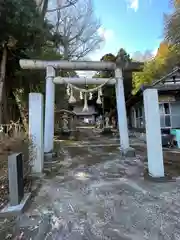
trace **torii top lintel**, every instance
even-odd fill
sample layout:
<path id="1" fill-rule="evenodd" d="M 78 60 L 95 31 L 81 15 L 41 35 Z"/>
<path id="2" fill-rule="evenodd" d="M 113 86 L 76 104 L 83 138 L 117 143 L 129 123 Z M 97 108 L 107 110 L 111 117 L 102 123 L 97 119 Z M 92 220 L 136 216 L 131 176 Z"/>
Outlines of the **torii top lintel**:
<path id="1" fill-rule="evenodd" d="M 109 70 L 115 70 L 116 68 L 120 68 L 122 67 L 115 64 L 117 63 L 112 62 L 92 61 L 68 61 L 64 60 L 54 61 L 32 60 L 26 59 L 22 59 L 21 58 L 20 63 L 21 68 L 26 69 L 42 69 L 42 70 L 47 68 L 47 66 L 51 66 L 55 68 L 55 69 L 70 70 L 88 70 L 92 71 Z M 128 64 L 128 66 L 124 69 L 130 71 L 135 71 L 139 69 L 139 63 L 135 62 L 132 62 Z"/>

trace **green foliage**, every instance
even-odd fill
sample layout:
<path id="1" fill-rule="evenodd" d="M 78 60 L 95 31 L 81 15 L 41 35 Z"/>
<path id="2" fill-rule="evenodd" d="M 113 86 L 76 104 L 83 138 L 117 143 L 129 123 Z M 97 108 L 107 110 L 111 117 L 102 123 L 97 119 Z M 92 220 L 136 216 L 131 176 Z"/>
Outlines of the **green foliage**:
<path id="1" fill-rule="evenodd" d="M 41 91 L 44 87 L 44 83 L 42 83 L 42 77 L 43 73 L 39 71 L 28 71 L 21 69 L 20 70 L 19 61 L 22 58 L 36 58 L 42 54 L 49 55 L 50 52 L 54 54 L 53 47 L 52 43 L 48 48 L 49 43 L 51 40 L 51 25 L 44 21 L 40 13 L 36 7 L 35 1 L 23 0 L 8 0 L 4 1 L 0 1 L 0 54 L 5 46 L 7 49 L 6 74 L 4 83 L 6 94 L 4 94 L 2 101 L 5 102 L 12 103 L 14 107 L 17 99 L 16 95 L 21 96 L 21 103 L 23 106 L 27 106 L 28 97 L 28 93 L 32 90 L 37 90 Z M 49 49 L 43 53 L 45 46 Z M 10 119 L 6 121 L 8 121 L 13 118 L 10 116 Z M 11 115 L 10 111 L 9 115 Z"/>
<path id="2" fill-rule="evenodd" d="M 28 51 L 41 48 L 42 44 L 47 41 L 47 39 L 50 35 L 49 29 L 50 27 L 42 18 L 36 7 L 35 1 L 23 0 L 8 0 L 4 1 L 0 1 L 0 43 L 1 45 L 8 42 L 10 37 L 16 40 L 16 48 L 26 50 L 28 47 Z"/>
<path id="3" fill-rule="evenodd" d="M 164 30 L 165 38 L 168 42 L 169 43 L 173 45 L 179 45 L 180 43 L 180 0 L 171 0 L 173 4 L 173 8 L 171 13 L 165 15 L 164 24 Z"/>
<path id="4" fill-rule="evenodd" d="M 36 1 L 32 0 L 5 0 L 0 2 L 0 61 L 2 54 L 3 48 L 7 46 L 8 53 L 6 65 L 6 76 L 5 80 L 6 92 L 5 96 L 9 99 L 20 99 L 24 109 L 28 104 L 28 95 L 30 91 L 36 91 L 44 93 L 45 91 L 45 71 L 35 70 L 24 70 L 19 67 L 19 60 L 22 58 L 27 58 L 47 60 L 58 60 L 65 57 L 57 52 L 62 45 L 62 35 L 54 34 L 53 31 L 56 26 L 50 25 L 44 18 L 44 12 L 40 13 L 36 6 Z M 64 97 L 65 91 L 65 87 L 56 87 L 56 96 L 60 96 L 56 102 L 60 102 Z M 75 76 L 77 75 L 75 71 L 59 71 L 60 76 Z M 93 49 L 93 42 L 90 35 L 89 37 L 91 45 L 88 49 Z M 67 1 L 66 7 L 72 5 L 73 2 Z M 89 27 L 89 32 L 92 32 L 92 28 L 87 22 L 87 28 Z M 45 10 L 47 7 L 47 1 L 45 1 Z M 79 36 L 79 41 L 84 41 Z M 88 46 L 86 41 L 84 44 Z M 86 33 L 87 29 L 83 30 Z M 82 23 L 82 24 L 84 28 L 84 23 Z M 84 51 L 87 52 L 86 48 Z M 76 30 L 74 30 L 76 35 Z"/>
<path id="5" fill-rule="evenodd" d="M 130 56 L 122 47 L 118 52 L 117 56 L 116 57 L 116 63 L 123 67 L 123 68 L 129 64 L 132 60 L 130 57 Z"/>
<path id="6" fill-rule="evenodd" d="M 173 4 L 174 7 L 177 8 L 180 6 L 180 0 L 172 0 Z"/>
<path id="7" fill-rule="evenodd" d="M 160 77 L 162 76 L 163 70 L 164 70 L 166 65 L 165 64 L 165 59 L 158 57 L 152 60 L 145 63 L 143 68 L 142 72 L 139 72 L 133 73 L 133 94 L 135 94 L 139 89 L 142 85 L 151 84 L 152 82 L 152 81 L 156 80 Z"/>
<path id="8" fill-rule="evenodd" d="M 116 58 L 113 54 L 109 53 L 107 54 L 106 54 L 99 60 L 102 61 L 106 61 L 115 62 L 116 60 Z"/>
<path id="9" fill-rule="evenodd" d="M 118 52 L 117 56 L 114 55 L 110 53 L 104 55 L 101 59 L 101 61 L 107 61 L 119 63 L 124 66 L 130 62 L 131 60 L 130 56 L 122 47 Z M 104 87 L 104 99 L 105 97 L 104 106 L 107 111 L 108 111 L 111 109 L 115 109 L 116 107 L 116 98 L 115 87 L 113 86 L 108 86 L 108 85 Z M 115 71 L 100 71 L 102 72 L 97 72 L 94 76 L 94 77 L 98 78 L 111 78 L 115 77 L 114 72 Z"/>
<path id="10" fill-rule="evenodd" d="M 165 75 L 172 70 L 175 66 L 180 65 L 180 13 L 179 9 L 180 5 L 180 1 L 178 0 L 174 1 L 174 8 L 173 13 L 170 14 L 165 16 L 164 25 L 165 36 L 165 40 L 161 43 L 159 48 L 157 54 L 154 59 L 150 61 L 145 63 L 144 67 L 142 72 L 134 73 L 133 76 L 133 94 L 135 94 L 139 89 L 142 85 L 149 84 Z"/>
<path id="11" fill-rule="evenodd" d="M 164 27 L 165 39 L 169 45 L 169 52 L 167 58 L 167 66 L 170 70 L 171 69 L 178 65 L 179 67 L 180 63 L 180 2 L 179 0 L 175 0 L 173 1 L 174 7 L 173 12 L 170 14 L 165 16 Z"/>
<path id="12" fill-rule="evenodd" d="M 180 46 L 178 45 L 174 45 L 170 47 L 168 56 L 167 57 L 166 61 L 167 69 L 170 70 L 174 68 L 176 66 L 180 66 Z"/>

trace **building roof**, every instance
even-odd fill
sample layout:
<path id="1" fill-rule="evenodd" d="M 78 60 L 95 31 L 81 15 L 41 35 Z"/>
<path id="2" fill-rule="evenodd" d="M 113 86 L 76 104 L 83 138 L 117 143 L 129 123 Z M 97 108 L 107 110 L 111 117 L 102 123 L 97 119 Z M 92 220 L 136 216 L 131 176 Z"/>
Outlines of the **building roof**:
<path id="1" fill-rule="evenodd" d="M 129 97 L 126 102 L 126 106 L 129 107 L 130 105 L 134 105 L 137 102 L 142 98 L 142 94 L 145 89 L 150 88 L 154 88 L 158 90 L 160 92 L 164 92 L 164 93 L 168 91 L 180 91 L 180 69 L 179 67 L 175 67 L 172 71 L 164 76 L 158 80 L 152 81 L 154 82 L 150 85 L 146 85 L 142 86 L 141 87 L 136 94 L 137 95 L 133 95 L 129 96 Z"/>
<path id="2" fill-rule="evenodd" d="M 154 81 L 153 82 L 151 85 L 147 86 L 142 86 L 142 90 L 146 89 L 147 88 L 154 88 L 158 90 L 159 91 L 167 91 L 180 90 L 180 69 L 179 67 L 175 67 L 172 71 L 164 76 L 158 80 Z"/>
<path id="3" fill-rule="evenodd" d="M 158 85 L 161 84 L 159 85 L 170 84 L 180 84 L 180 69 L 179 67 L 175 67 L 172 72 L 169 73 L 164 76 L 158 80 L 154 81 L 151 86 L 153 86 L 153 87 Z"/>

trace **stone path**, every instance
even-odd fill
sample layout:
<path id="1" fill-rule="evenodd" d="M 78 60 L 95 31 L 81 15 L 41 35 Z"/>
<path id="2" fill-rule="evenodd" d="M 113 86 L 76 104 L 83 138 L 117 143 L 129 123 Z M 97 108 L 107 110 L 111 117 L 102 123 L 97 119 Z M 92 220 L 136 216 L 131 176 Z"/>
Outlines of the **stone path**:
<path id="1" fill-rule="evenodd" d="M 144 239 L 155 240 L 180 240 L 180 182 L 156 183 L 145 181 L 143 177 L 144 167 L 142 161 L 138 158 L 127 159 L 120 157 L 119 150 L 117 146 L 93 147 L 99 143 L 113 143 L 105 137 L 101 140 L 91 135 L 84 144 L 84 148 L 61 143 L 62 155 L 59 160 L 59 164 L 55 173 L 46 176 L 43 180 L 42 186 L 38 194 L 35 198 L 29 210 L 17 220 L 15 236 L 21 236 L 21 238 L 11 238 L 11 239 L 42 240 L 104 240 L 108 239 L 117 240 L 140 240 Z"/>

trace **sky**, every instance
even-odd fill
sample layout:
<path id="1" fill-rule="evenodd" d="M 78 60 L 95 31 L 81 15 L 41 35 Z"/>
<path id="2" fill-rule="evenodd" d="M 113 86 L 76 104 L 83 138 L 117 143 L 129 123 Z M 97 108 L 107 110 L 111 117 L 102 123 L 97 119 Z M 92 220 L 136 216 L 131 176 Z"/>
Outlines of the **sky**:
<path id="1" fill-rule="evenodd" d="M 100 19 L 101 23 L 101 27 L 99 30 L 99 34 L 104 36 L 105 41 L 100 49 L 97 50 L 89 56 L 93 60 L 99 60 L 104 54 L 109 53 L 117 54 L 118 50 L 122 47 L 129 53 L 132 55 L 136 52 L 140 52 L 142 53 L 148 50 L 155 54 L 159 45 L 163 38 L 163 19 L 164 13 L 170 12 L 170 0 L 105 0 L 94 0 L 94 7 L 96 16 Z"/>

